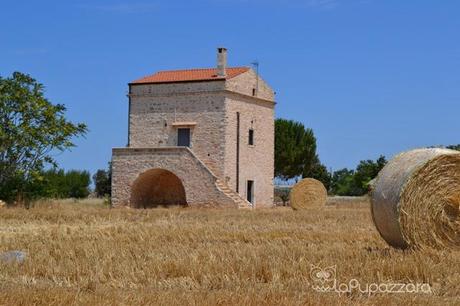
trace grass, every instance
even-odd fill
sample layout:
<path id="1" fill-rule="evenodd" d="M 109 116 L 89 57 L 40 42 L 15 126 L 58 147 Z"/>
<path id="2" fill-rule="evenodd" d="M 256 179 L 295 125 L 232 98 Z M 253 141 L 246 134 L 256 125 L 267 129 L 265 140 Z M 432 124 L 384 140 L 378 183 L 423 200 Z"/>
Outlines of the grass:
<path id="1" fill-rule="evenodd" d="M 293 211 L 288 208 L 278 208 L 252 211 L 178 208 L 145 210 L 123 209 L 109 209 L 98 203 L 49 202 L 40 204 L 29 210 L 14 208 L 0 210 L 0 252 L 10 250 L 24 250 L 29 254 L 24 264 L 0 264 L 0 305 L 81 305 L 147 305 L 151 304 L 170 305 L 174 304 L 193 305 L 300 305 L 355 304 L 368 305 L 389 304 L 458 305 L 460 292 L 460 253 L 447 251 L 404 252 L 389 248 L 381 239 L 373 226 L 367 201 L 359 198 L 359 203 L 330 204 L 324 208 L 304 211 Z M 356 278 L 362 286 L 373 283 L 428 283 L 433 293 L 362 293 L 357 290 L 340 295 L 335 292 L 317 292 L 311 287 L 319 281 L 311 277 L 312 265 L 323 268 L 336 266 L 336 278 L 340 284 Z"/>

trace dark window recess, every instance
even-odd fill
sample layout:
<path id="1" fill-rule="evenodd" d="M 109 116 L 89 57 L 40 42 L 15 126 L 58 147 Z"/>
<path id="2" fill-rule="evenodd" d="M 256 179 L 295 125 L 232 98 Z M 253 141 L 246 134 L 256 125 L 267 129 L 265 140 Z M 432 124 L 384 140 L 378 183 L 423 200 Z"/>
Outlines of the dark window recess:
<path id="1" fill-rule="evenodd" d="M 254 130 L 252 129 L 249 130 L 248 140 L 248 144 L 250 145 L 254 145 Z"/>
<path id="2" fill-rule="evenodd" d="M 185 146 L 190 147 L 190 129 L 188 128 L 179 128 L 178 131 L 178 141 L 177 145 L 180 146 Z"/>
<path id="3" fill-rule="evenodd" d="M 254 87 L 252 90 L 252 96 L 256 96 L 256 90 Z"/>
<path id="4" fill-rule="evenodd" d="M 254 202 L 254 181 L 250 180 L 248 180 L 247 183 L 247 201 L 253 204 Z"/>

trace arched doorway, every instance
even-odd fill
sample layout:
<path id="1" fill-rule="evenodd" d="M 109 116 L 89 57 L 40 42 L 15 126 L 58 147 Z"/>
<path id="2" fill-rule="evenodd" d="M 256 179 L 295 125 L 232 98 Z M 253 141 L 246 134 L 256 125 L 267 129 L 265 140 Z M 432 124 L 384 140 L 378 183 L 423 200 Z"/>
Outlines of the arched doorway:
<path id="1" fill-rule="evenodd" d="M 184 187 L 180 179 L 173 173 L 164 169 L 151 169 L 139 175 L 139 176 L 134 182 L 132 186 L 130 204 L 134 208 L 152 208 L 161 206 L 180 205 L 187 205 L 186 196 Z"/>

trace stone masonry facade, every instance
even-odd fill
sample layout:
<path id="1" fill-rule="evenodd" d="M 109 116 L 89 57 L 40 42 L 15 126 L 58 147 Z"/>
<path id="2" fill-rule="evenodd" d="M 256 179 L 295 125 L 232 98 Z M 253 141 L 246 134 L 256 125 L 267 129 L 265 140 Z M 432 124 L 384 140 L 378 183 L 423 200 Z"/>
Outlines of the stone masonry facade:
<path id="1" fill-rule="evenodd" d="M 139 175 L 151 169 L 159 168 L 167 170 L 175 174 L 183 183 L 189 205 L 198 206 L 235 206 L 233 200 L 224 194 L 215 186 L 218 179 L 193 153 L 190 149 L 183 147 L 160 147 L 158 148 L 142 148 L 136 149 L 124 148 L 114 149 L 113 153 L 114 161 L 112 167 L 123 170 L 123 173 L 113 177 L 113 184 L 117 187 L 112 196 L 112 202 L 117 203 L 123 203 L 130 197 L 131 187 L 127 182 L 134 182 Z M 192 174 L 194 179 L 189 179 Z"/>
<path id="2" fill-rule="evenodd" d="M 131 202 L 133 185 L 138 183 L 141 174 L 151 169 L 164 169 L 179 178 L 185 191 L 187 205 L 194 206 L 254 207 L 268 207 L 273 205 L 274 147 L 274 92 L 252 69 L 244 67 L 236 68 L 227 68 L 224 62 L 226 76 L 216 77 L 219 73 L 218 69 L 173 71 L 155 75 L 150 79 L 130 83 L 129 100 L 129 131 L 127 148 L 113 148 L 112 163 L 112 206 L 134 206 Z M 178 129 L 185 129 L 190 133 L 188 146 L 178 146 Z M 253 143 L 248 143 L 251 132 Z M 151 181 L 152 189 L 156 182 Z"/>

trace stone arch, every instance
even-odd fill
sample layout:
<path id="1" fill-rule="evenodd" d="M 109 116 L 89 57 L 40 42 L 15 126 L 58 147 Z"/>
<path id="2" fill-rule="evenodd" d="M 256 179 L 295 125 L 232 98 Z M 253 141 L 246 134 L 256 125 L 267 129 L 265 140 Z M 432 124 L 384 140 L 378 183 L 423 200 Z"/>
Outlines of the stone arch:
<path id="1" fill-rule="evenodd" d="M 130 200 L 130 206 L 134 208 L 152 208 L 161 206 L 182 205 L 187 205 L 185 189 L 183 184 L 179 177 L 172 172 L 161 168 L 155 168 L 142 173 L 138 177 L 132 184 Z"/>

